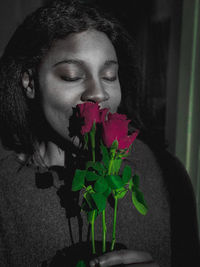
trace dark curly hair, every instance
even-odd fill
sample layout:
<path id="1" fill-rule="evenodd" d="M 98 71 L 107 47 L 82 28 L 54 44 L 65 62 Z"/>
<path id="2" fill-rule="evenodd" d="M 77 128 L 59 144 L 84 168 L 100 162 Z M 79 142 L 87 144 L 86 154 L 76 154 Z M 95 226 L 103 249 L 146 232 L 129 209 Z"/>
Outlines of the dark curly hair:
<path id="1" fill-rule="evenodd" d="M 135 43 L 122 26 L 113 18 L 89 4 L 85 4 L 84 1 L 72 0 L 65 1 L 54 1 L 38 9 L 27 17 L 24 21 L 17 29 L 6 47 L 3 55 L 0 61 L 0 122 L 1 128 L 0 133 L 2 142 L 7 148 L 30 155 L 34 153 L 37 137 L 33 128 L 34 123 L 29 101 L 25 95 L 22 84 L 22 74 L 31 68 L 33 75 L 33 79 L 37 79 L 37 70 L 42 58 L 43 58 L 55 40 L 65 38 L 68 34 L 81 32 L 91 28 L 105 33 L 115 47 L 120 66 L 119 71 L 119 75 L 122 91 L 122 100 L 119 111 L 127 114 L 132 120 L 134 127 L 141 129 L 142 125 L 139 115 L 140 105 L 139 93 L 140 87 L 140 73 L 139 71 Z"/>

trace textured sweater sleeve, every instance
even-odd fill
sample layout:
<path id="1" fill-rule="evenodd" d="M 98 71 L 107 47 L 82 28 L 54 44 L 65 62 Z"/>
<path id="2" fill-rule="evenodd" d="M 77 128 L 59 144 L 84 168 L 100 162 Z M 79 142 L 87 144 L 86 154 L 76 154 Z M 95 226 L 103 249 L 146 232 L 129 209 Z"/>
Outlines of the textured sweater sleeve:
<path id="1" fill-rule="evenodd" d="M 2 191 L 2 187 L 0 187 L 0 265 L 1 267 L 5 267 L 9 266 L 8 262 L 7 261 L 7 251 L 5 241 L 5 234 L 2 226 L 2 222 L 3 214 L 1 214 L 5 211 L 3 211 L 3 207 L 5 207 L 4 204 L 4 200 Z"/>
<path id="2" fill-rule="evenodd" d="M 0 234 L 0 265 L 1 267 L 5 267 L 9 266 L 7 260 L 5 256 L 5 252 L 6 250 L 4 246 L 4 244 L 2 238 L 2 231 Z"/>

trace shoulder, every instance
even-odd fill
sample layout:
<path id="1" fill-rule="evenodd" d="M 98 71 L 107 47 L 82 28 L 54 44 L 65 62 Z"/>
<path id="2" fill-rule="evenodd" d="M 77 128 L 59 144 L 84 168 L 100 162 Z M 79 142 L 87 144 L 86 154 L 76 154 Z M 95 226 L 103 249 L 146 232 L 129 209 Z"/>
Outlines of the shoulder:
<path id="1" fill-rule="evenodd" d="M 181 162 L 177 157 L 173 155 L 165 149 L 155 149 L 149 145 L 140 140 L 135 140 L 132 150 L 131 154 L 127 160 L 130 161 L 134 168 L 143 174 L 145 180 L 145 176 L 148 184 L 153 182 L 155 186 L 154 188 L 158 186 L 159 183 L 161 183 L 168 193 L 170 204 L 171 202 L 171 207 L 179 208 L 177 205 L 181 204 L 181 207 L 183 202 L 187 202 L 187 206 L 189 210 L 189 204 L 194 209 L 196 204 L 194 192 L 191 180 L 185 168 Z"/>
<path id="2" fill-rule="evenodd" d="M 145 143 L 142 141 L 138 139 L 136 139 L 133 144 L 131 151 L 127 159 L 128 162 L 132 163 L 132 165 L 137 166 L 137 168 L 142 170 L 153 169 L 158 169 L 159 167 L 156 157 L 153 152 L 151 148 Z"/>
<path id="3" fill-rule="evenodd" d="M 4 175 L 8 176 L 9 175 L 18 173 L 25 165 L 23 161 L 19 159 L 19 158 L 15 152 L 11 152 L 9 153 L 0 159 L 0 176 L 4 176 Z"/>
<path id="4" fill-rule="evenodd" d="M 163 176 L 165 176 L 167 184 L 173 183 L 173 187 L 176 187 L 176 185 L 185 184 L 185 186 L 187 186 L 191 187 L 191 181 L 186 169 L 179 159 L 174 155 L 173 155 L 165 149 L 164 148 L 158 149 L 156 149 L 150 145 L 149 145 L 138 139 L 138 140 L 135 141 L 130 157 L 131 160 L 136 160 L 137 157 L 138 161 L 142 162 L 144 166 L 148 165 L 152 165 L 153 166 L 161 169 Z"/>
<path id="5" fill-rule="evenodd" d="M 22 166 L 19 161 L 16 154 L 13 152 L 11 152 L 9 153 L 0 159 L 0 176 L 9 175 L 15 173 L 17 173 L 19 168 Z"/>
<path id="6" fill-rule="evenodd" d="M 35 184 L 35 171 L 32 166 L 27 166 L 24 162 L 20 160 L 15 152 L 11 152 L 13 153 L 10 153 L 0 160 L 0 187 L 1 195 L 3 196 L 12 195 L 12 194 L 16 195 L 16 192 L 19 192 L 28 188 Z"/>

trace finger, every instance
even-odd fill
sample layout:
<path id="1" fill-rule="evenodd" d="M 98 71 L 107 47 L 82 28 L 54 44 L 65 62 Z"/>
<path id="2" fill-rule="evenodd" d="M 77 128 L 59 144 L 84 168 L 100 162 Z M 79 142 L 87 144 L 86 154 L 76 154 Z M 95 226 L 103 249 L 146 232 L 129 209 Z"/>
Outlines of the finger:
<path id="1" fill-rule="evenodd" d="M 122 260 L 123 265 L 124 264 L 137 263 L 141 263 L 152 262 L 153 260 L 151 256 L 148 252 L 140 251 L 128 250 L 122 249 L 124 250 L 120 250 L 120 256 Z"/>
<path id="2" fill-rule="evenodd" d="M 96 259 L 92 259 L 89 263 L 89 266 L 91 267 L 95 267 L 99 266 L 99 262 L 98 258 L 94 258 Z"/>
<path id="3" fill-rule="evenodd" d="M 146 263 L 150 264 L 154 261 L 153 260 L 150 254 L 146 252 L 141 251 L 125 250 L 119 250 L 121 251 L 117 251 L 109 252 L 97 258 L 90 262 L 90 266 L 93 267 L 97 266 L 98 265 L 102 267 L 113 266 L 121 264 L 127 264 L 136 263 L 140 263 L 140 267 L 142 267 L 141 264 L 142 263 Z M 149 265 L 148 265 L 149 267 L 151 266 Z"/>
<path id="4" fill-rule="evenodd" d="M 159 265 L 157 263 L 153 262 L 149 263 L 140 264 L 142 263 L 140 263 L 124 265 L 124 267 L 126 266 L 129 267 L 159 267 Z"/>
<path id="5" fill-rule="evenodd" d="M 119 251 L 115 251 L 111 252 L 108 252 L 103 255 L 96 258 L 90 261 L 89 265 L 91 266 L 89 267 L 94 267 L 98 266 L 103 267 L 114 266 L 122 263 L 122 260 L 120 256 Z"/>
<path id="6" fill-rule="evenodd" d="M 99 257 L 98 256 L 99 266 L 101 267 L 105 267 L 118 265 L 123 263 L 122 259 L 120 255 L 119 251 L 111 251 L 113 252 L 109 252 Z"/>
<path id="7" fill-rule="evenodd" d="M 141 263 L 151 263 L 153 260 L 150 254 L 146 252 L 140 251 L 136 251 L 124 249 L 124 250 L 110 252 L 98 257 L 99 262 L 99 266 L 104 267 L 108 266 L 112 266 L 122 264 Z"/>

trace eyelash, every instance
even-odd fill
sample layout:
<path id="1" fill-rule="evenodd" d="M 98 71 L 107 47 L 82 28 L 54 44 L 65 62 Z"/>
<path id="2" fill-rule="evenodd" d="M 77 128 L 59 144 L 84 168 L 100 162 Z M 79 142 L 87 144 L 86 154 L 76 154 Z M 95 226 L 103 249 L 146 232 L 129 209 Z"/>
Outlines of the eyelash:
<path id="1" fill-rule="evenodd" d="M 117 77 L 115 75 L 114 77 L 106 78 L 108 77 L 103 77 L 104 80 L 109 81 L 111 82 L 116 81 Z"/>
<path id="2" fill-rule="evenodd" d="M 71 82 L 75 82 L 81 79 L 81 77 L 77 77 L 71 78 L 66 76 L 62 76 L 61 79 L 65 80 L 63 81 Z"/>
<path id="3" fill-rule="evenodd" d="M 63 79 L 65 81 L 70 82 L 74 82 L 78 81 L 82 79 L 81 77 L 77 77 L 71 78 L 66 76 L 62 76 L 61 79 Z M 109 78 L 107 77 L 103 77 L 102 76 L 103 80 L 107 81 L 112 82 L 116 81 L 117 77 L 115 76 Z"/>

